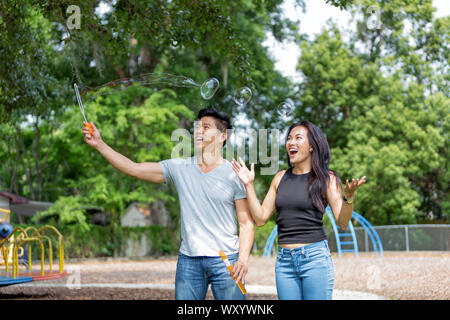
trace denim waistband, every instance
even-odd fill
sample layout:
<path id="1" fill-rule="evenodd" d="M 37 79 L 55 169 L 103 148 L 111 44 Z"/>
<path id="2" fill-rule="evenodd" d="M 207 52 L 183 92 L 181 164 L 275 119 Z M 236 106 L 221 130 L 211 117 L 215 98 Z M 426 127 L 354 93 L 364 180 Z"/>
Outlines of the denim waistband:
<path id="1" fill-rule="evenodd" d="M 307 245 L 292 249 L 282 248 L 284 247 L 279 246 L 278 248 L 278 252 L 282 254 L 293 254 L 299 252 L 303 254 L 316 250 L 319 248 L 325 248 L 329 250 L 328 244 L 328 240 L 323 240 L 321 241 L 315 242 Z"/>
<path id="2" fill-rule="evenodd" d="M 185 254 L 180 251 L 179 250 L 178 256 L 184 258 L 198 259 L 209 258 L 222 258 L 219 256 L 189 256 Z M 238 259 L 239 255 L 239 252 L 235 252 L 237 253 L 227 254 L 227 258 L 230 259 Z"/>

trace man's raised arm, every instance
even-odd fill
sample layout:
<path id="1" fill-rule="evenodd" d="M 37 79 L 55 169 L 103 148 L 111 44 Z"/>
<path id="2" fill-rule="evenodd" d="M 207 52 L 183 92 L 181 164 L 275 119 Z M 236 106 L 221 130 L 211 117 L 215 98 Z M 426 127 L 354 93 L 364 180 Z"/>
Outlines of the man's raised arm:
<path id="1" fill-rule="evenodd" d="M 161 183 L 165 182 L 163 172 L 159 163 L 155 162 L 151 162 L 137 163 L 117 152 L 107 145 L 102 139 L 100 133 L 94 124 L 91 122 L 93 132 L 93 136 L 85 125 L 83 128 L 84 139 L 86 143 L 95 149 L 114 167 L 121 172 L 133 177 L 155 183 Z"/>

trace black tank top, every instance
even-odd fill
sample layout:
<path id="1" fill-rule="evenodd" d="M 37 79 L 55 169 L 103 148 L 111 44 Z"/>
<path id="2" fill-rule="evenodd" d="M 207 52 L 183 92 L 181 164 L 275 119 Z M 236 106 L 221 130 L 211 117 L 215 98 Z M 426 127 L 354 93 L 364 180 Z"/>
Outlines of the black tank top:
<path id="1" fill-rule="evenodd" d="M 313 206 L 312 201 L 308 193 L 308 180 L 310 173 L 297 175 L 292 173 L 292 168 L 290 168 L 284 174 L 278 186 L 275 203 L 277 214 L 276 222 L 278 226 L 278 244 L 311 243 L 327 239 L 325 231 L 323 227 L 323 213 Z"/>

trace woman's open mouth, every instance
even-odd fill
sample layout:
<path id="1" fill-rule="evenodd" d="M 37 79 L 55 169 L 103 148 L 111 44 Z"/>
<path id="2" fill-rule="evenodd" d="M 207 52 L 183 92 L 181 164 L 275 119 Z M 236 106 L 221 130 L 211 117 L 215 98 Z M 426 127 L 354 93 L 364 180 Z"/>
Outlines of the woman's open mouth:
<path id="1" fill-rule="evenodd" d="M 298 152 L 298 150 L 294 148 L 290 148 L 289 151 L 289 156 L 291 157 L 295 156 Z"/>

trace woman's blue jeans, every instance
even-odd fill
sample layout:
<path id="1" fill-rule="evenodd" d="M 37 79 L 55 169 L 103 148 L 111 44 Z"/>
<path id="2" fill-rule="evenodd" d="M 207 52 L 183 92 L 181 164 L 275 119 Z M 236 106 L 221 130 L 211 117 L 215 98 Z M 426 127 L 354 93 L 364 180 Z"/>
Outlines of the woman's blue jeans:
<path id="1" fill-rule="evenodd" d="M 334 283 L 334 270 L 330 252 L 327 240 L 324 240 L 301 247 L 293 249 L 287 249 L 279 246 L 275 267 L 276 275 L 276 283 L 279 300 L 331 300 Z"/>

